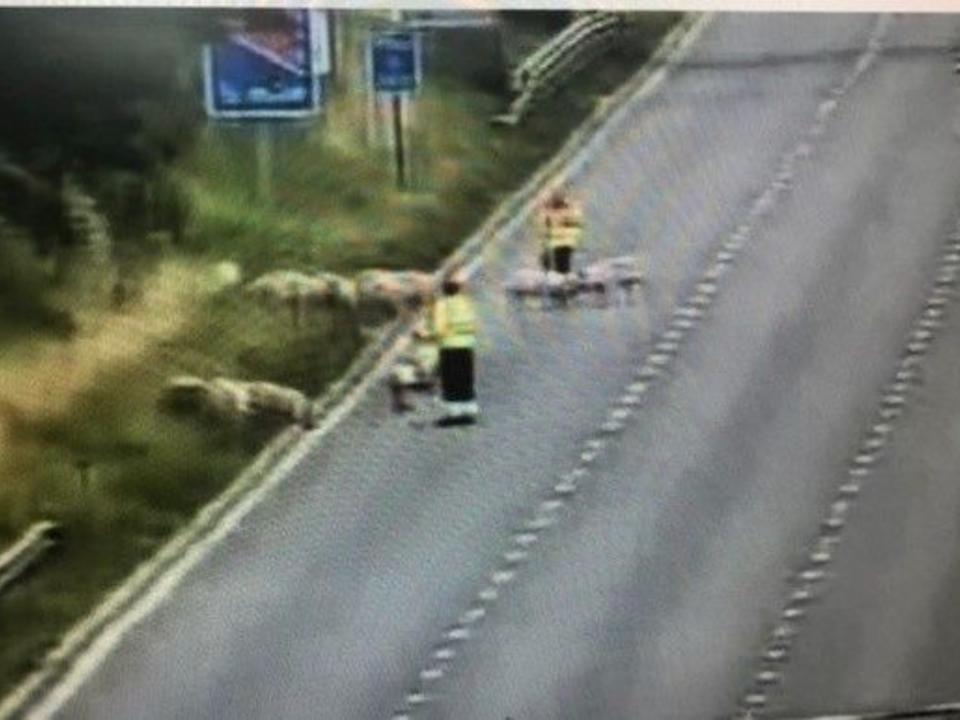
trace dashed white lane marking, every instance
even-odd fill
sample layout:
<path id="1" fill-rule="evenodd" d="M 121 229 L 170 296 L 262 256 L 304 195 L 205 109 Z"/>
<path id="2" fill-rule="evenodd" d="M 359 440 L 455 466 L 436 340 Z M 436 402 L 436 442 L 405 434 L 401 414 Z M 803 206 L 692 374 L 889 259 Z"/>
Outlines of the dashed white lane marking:
<path id="1" fill-rule="evenodd" d="M 564 504 L 563 502 L 557 499 L 549 499 L 542 502 L 539 509 L 539 512 L 544 513 L 556 512 L 563 508 Z"/>
<path id="2" fill-rule="evenodd" d="M 762 684 L 768 684 L 777 682 L 779 678 L 779 672 L 768 670 L 767 670 L 756 673 L 756 681 Z"/>
<path id="3" fill-rule="evenodd" d="M 801 572 L 799 576 L 800 580 L 807 583 L 820 582 L 825 578 L 825 573 L 823 570 L 810 568 Z"/>
<path id="4" fill-rule="evenodd" d="M 432 655 L 435 660 L 442 661 L 448 661 L 453 660 L 456 656 L 456 651 L 450 647 L 439 647 Z"/>
<path id="5" fill-rule="evenodd" d="M 787 655 L 786 650 L 782 648 L 770 648 L 764 652 L 764 659 L 770 662 L 779 662 L 785 659 Z"/>
<path id="6" fill-rule="evenodd" d="M 687 304 L 675 310 L 674 314 L 681 318 L 692 320 L 698 320 L 703 317 L 703 312 L 700 308 Z"/>
<path id="7" fill-rule="evenodd" d="M 472 635 L 468 628 L 458 626 L 448 630 L 445 637 L 449 641 L 456 642 L 466 640 Z M 515 574 L 513 571 L 504 571 L 496 573 L 501 581 L 499 584 L 504 584 L 512 580 Z"/>
<path id="8" fill-rule="evenodd" d="M 557 521 L 554 515 L 546 515 L 538 516 L 530 520 L 525 523 L 525 528 L 532 532 L 539 532 L 552 526 Z"/>
<path id="9" fill-rule="evenodd" d="M 655 379 L 660 376 L 660 369 L 656 366 L 648 361 L 638 370 L 637 375 L 640 380 L 650 381 Z"/>
<path id="10" fill-rule="evenodd" d="M 654 347 L 654 349 L 657 354 L 668 355 L 676 354 L 680 346 L 676 341 L 664 340 L 657 343 Z"/>
<path id="11" fill-rule="evenodd" d="M 781 612 L 781 617 L 786 620 L 793 621 L 802 618 L 805 614 L 805 609 L 798 607 L 788 607 Z"/>
<path id="12" fill-rule="evenodd" d="M 427 700 L 427 696 L 423 693 L 411 693 L 407 695 L 406 701 L 409 706 L 416 707 L 425 704 Z"/>
<path id="13" fill-rule="evenodd" d="M 509 565 L 518 564 L 530 557 L 527 550 L 510 550 L 505 552 L 503 556 L 505 562 Z"/>
<path id="14" fill-rule="evenodd" d="M 423 670 L 420 674 L 420 679 L 425 682 L 430 682 L 441 679 L 444 674 L 443 668 L 439 666 L 434 666 Z"/>
<path id="15" fill-rule="evenodd" d="M 487 611 L 481 604 L 473 607 L 465 613 L 461 619 L 461 624 L 468 626 L 479 623 L 486 615 Z"/>
<path id="16" fill-rule="evenodd" d="M 634 394 L 641 394 L 645 392 L 648 388 L 648 383 L 643 381 L 636 381 L 627 386 L 627 392 Z"/>
<path id="17" fill-rule="evenodd" d="M 822 121 L 828 119 L 836 110 L 838 106 L 838 103 L 836 99 L 830 99 L 822 102 L 818 108 L 816 114 L 817 120 Z"/>

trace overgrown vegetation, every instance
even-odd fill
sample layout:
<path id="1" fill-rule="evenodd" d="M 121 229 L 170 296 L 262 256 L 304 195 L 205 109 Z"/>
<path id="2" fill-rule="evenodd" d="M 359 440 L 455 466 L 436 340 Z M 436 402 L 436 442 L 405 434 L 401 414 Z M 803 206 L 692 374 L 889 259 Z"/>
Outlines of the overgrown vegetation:
<path id="1" fill-rule="evenodd" d="M 171 19 L 150 28 L 150 73 L 160 57 L 181 58 L 166 69 L 150 97 L 138 97 L 129 147 L 146 148 L 147 162 L 109 151 L 99 163 L 96 143 L 57 150 L 55 125 L 44 134 L 12 123 L 0 130 L 0 143 L 20 142 L 17 162 L 54 188 L 69 156 L 110 219 L 114 237 L 114 268 L 85 270 L 75 248 L 44 259 L 42 213 L 17 217 L 20 233 L 0 227 L 0 546 L 37 518 L 53 518 L 64 524 L 64 546 L 43 568 L 0 599 L 0 692 L 33 667 L 61 633 L 233 478 L 275 428 L 210 424 L 174 417 L 157 409 L 161 387 L 173 375 L 223 376 L 274 381 L 316 395 L 345 369 L 363 343 L 355 314 L 344 308 L 315 313 L 298 325 L 285 313 L 252 303 L 237 287 L 225 287 L 215 279 L 217 263 L 236 262 L 246 280 L 273 269 L 329 270 L 349 274 L 366 267 L 433 268 L 511 191 L 552 154 L 595 105 L 633 72 L 676 16 L 648 15 L 634 43 L 599 60 L 517 129 L 494 128 L 487 121 L 504 108 L 508 98 L 451 79 L 431 80 L 416 101 L 416 120 L 410 138 L 415 160 L 415 192 L 396 191 L 387 147 L 366 144 L 364 99 L 345 81 L 324 119 L 308 126 L 287 126 L 276 131 L 271 197 L 259 196 L 250 128 L 207 125 L 199 116 L 195 45 L 211 31 L 206 18 L 183 35 Z M 538 32 L 526 15 L 523 27 L 510 25 L 528 45 Z M 127 283 L 122 299 L 106 291 L 120 275 Z M 0 215 L 14 216 L 17 205 L 0 195 Z M 122 113 L 84 124 L 90 134 Z M 86 123 L 80 109 L 67 113 L 72 122 Z M 98 84 L 99 76 L 91 69 L 81 84 Z M 127 85 L 136 80 L 138 63 L 131 63 Z M 143 19 L 130 26 L 140 35 Z"/>

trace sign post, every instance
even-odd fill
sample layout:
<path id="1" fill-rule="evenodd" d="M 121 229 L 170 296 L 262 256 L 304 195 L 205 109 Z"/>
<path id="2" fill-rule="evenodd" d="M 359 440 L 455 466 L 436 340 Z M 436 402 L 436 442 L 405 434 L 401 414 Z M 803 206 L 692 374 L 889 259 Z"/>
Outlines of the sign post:
<path id="1" fill-rule="evenodd" d="M 391 104 L 396 168 L 397 184 L 400 189 L 407 189 L 407 164 L 403 122 L 403 96 L 413 93 L 419 87 L 421 70 L 419 37 L 415 33 L 400 31 L 376 33 L 370 41 L 370 65 L 373 77 L 373 88 L 376 93 L 390 96 Z"/>
<path id="2" fill-rule="evenodd" d="M 405 149 L 403 139 L 403 116 L 402 96 L 398 93 L 394 93 L 391 99 L 395 154 L 397 177 L 397 184 L 400 189 L 406 189 L 407 185 Z"/>
<path id="3" fill-rule="evenodd" d="M 317 115 L 322 107 L 327 78 L 332 70 L 332 53 L 330 45 L 331 17 L 329 11 L 284 9 L 257 11 L 271 14 L 270 22 L 262 27 L 251 25 L 240 14 L 234 21 L 226 39 L 204 49 L 204 91 L 207 114 L 212 119 L 222 121 L 238 121 L 252 125 L 256 167 L 256 192 L 260 201 L 269 201 L 272 191 L 275 124 L 279 121 L 308 119 Z"/>
<path id="4" fill-rule="evenodd" d="M 268 202 L 272 196 L 273 172 L 273 130 L 271 125 L 265 122 L 258 122 L 256 126 L 256 158 L 257 180 L 257 196 L 263 202 Z"/>

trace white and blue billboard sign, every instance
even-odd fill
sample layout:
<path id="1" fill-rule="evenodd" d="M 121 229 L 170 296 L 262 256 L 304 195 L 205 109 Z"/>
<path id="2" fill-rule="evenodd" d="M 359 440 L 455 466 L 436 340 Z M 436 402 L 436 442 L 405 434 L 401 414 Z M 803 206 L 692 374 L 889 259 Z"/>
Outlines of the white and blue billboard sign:
<path id="1" fill-rule="evenodd" d="M 369 57 L 374 89 L 381 93 L 409 93 L 415 91 L 420 84 L 421 64 L 419 35 L 412 32 L 383 32 L 373 35 L 370 42 Z"/>
<path id="2" fill-rule="evenodd" d="M 226 40 L 205 49 L 205 98 L 208 115 L 217 118 L 271 118 L 300 117 L 316 114 L 322 105 L 323 75 L 329 72 L 329 31 L 326 11 L 294 9 L 272 9 L 261 11 L 275 14 L 270 23 L 259 29 L 236 28 Z"/>

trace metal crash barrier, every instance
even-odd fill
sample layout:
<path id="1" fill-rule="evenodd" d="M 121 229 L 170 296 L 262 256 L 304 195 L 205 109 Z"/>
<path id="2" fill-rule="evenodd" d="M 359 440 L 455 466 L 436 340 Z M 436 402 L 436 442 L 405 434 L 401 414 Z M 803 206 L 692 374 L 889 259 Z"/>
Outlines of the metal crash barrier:
<path id="1" fill-rule="evenodd" d="M 530 112 L 536 103 L 553 92 L 571 76 L 605 50 L 613 39 L 618 38 L 626 25 L 624 17 L 621 13 L 605 12 L 590 12 L 582 14 L 556 36 L 533 52 L 511 73 L 510 80 L 511 89 L 518 95 L 512 102 L 508 112 L 493 119 L 495 124 L 516 125 Z"/>

